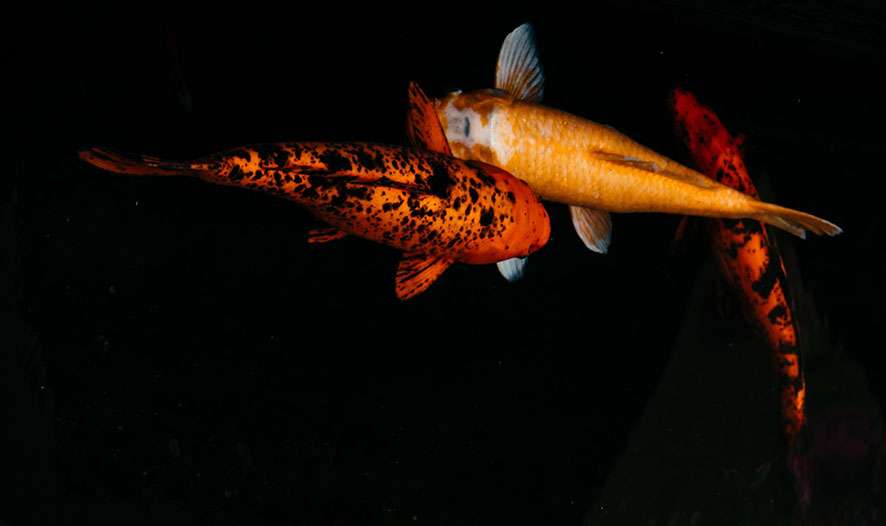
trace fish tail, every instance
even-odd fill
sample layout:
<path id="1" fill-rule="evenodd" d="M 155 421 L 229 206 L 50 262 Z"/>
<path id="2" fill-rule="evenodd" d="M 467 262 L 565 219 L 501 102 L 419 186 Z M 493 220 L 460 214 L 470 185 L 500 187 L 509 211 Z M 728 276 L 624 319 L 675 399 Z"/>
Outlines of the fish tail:
<path id="1" fill-rule="evenodd" d="M 98 168 L 114 173 L 126 175 L 153 176 L 170 175 L 177 176 L 200 176 L 204 170 L 190 162 L 164 160 L 159 158 L 137 154 L 124 153 L 100 148 L 88 148 L 80 151 L 79 156 L 82 160 Z"/>
<path id="2" fill-rule="evenodd" d="M 810 214 L 769 203 L 758 202 L 755 207 L 757 211 L 752 217 L 770 225 L 775 226 L 805 239 L 805 231 L 810 231 L 818 235 L 825 235 L 834 236 L 839 234 L 843 231 L 839 226 Z"/>

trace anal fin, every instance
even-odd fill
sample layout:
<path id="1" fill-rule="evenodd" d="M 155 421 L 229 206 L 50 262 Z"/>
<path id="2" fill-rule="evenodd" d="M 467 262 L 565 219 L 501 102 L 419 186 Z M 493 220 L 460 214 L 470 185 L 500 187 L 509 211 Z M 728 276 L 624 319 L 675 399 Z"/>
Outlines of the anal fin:
<path id="1" fill-rule="evenodd" d="M 599 210 L 576 206 L 569 206 L 570 213 L 575 230 L 588 249 L 603 254 L 607 253 L 611 238 L 612 223 L 610 215 L 607 211 Z"/>
<path id="2" fill-rule="evenodd" d="M 438 257 L 415 253 L 406 253 L 400 262 L 395 277 L 395 291 L 398 298 L 402 300 L 407 300 L 425 291 L 451 265 L 452 261 Z"/>
<path id="3" fill-rule="evenodd" d="M 324 243 L 340 239 L 348 235 L 347 233 L 334 227 L 326 227 L 322 228 L 315 228 L 308 231 L 308 243 Z"/>

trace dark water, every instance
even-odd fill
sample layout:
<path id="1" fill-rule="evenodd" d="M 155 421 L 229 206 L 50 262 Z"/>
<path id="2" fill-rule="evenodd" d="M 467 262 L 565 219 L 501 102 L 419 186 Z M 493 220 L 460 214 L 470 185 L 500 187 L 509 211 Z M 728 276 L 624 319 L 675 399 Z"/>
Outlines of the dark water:
<path id="1" fill-rule="evenodd" d="M 605 3 L 585 14 L 556 10 L 476 14 L 467 7 L 437 6 L 433 14 L 259 9 L 226 8 L 200 15 L 158 10 L 35 21 L 13 39 L 13 135 L 2 188 L 3 304 L 0 379 L 9 417 L 0 462 L 6 489 L 0 495 L 0 519 L 6 524 L 582 524 L 787 524 L 799 519 L 778 427 L 775 384 L 767 350 L 730 306 L 701 236 L 676 257 L 669 252 L 677 217 L 647 214 L 616 216 L 610 254 L 589 253 L 574 234 L 565 207 L 551 204 L 552 240 L 533 258 L 525 280 L 508 286 L 493 267 L 454 266 L 424 295 L 403 304 L 392 293 L 397 252 L 362 240 L 348 239 L 320 246 L 304 243 L 311 217 L 288 201 L 189 180 L 113 177 L 79 164 L 76 148 L 98 144 L 182 159 L 248 143 L 308 140 L 405 142 L 406 82 L 418 80 L 429 94 L 490 86 L 500 40 L 520 22 L 534 22 L 547 75 L 546 103 L 609 124 L 672 158 L 687 159 L 672 129 L 667 94 L 680 84 L 716 110 L 731 131 L 746 134 L 748 168 L 778 202 L 833 220 L 847 232 L 840 237 L 799 240 L 775 234 L 797 263 L 795 283 L 818 312 L 808 331 L 810 440 L 815 462 L 811 524 L 877 523 L 885 512 L 879 480 L 883 278 L 879 230 L 883 222 L 879 183 L 883 138 L 883 9 L 859 2 L 834 8 L 768 3 L 700 9 L 675 2 L 626 8 Z"/>

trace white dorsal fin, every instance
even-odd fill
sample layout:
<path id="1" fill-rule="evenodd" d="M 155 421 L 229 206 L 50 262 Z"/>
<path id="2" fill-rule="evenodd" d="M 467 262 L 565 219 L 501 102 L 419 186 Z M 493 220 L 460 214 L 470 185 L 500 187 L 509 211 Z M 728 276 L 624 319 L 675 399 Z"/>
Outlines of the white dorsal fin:
<path id="1" fill-rule="evenodd" d="M 513 30 L 504 40 L 500 52 L 496 69 L 496 76 L 495 87 L 507 92 L 516 99 L 531 102 L 540 102 L 543 96 L 544 86 L 544 75 L 535 44 L 534 31 L 531 25 L 526 23 Z"/>
<path id="2" fill-rule="evenodd" d="M 528 260 L 528 257 L 515 257 L 497 263 L 497 266 L 500 273 L 508 282 L 513 282 L 519 280 L 523 277 Z"/>
<path id="3" fill-rule="evenodd" d="M 603 254 L 607 253 L 611 238 L 611 233 L 612 225 L 609 213 L 605 211 L 575 206 L 569 206 L 570 212 L 575 230 L 588 249 Z"/>

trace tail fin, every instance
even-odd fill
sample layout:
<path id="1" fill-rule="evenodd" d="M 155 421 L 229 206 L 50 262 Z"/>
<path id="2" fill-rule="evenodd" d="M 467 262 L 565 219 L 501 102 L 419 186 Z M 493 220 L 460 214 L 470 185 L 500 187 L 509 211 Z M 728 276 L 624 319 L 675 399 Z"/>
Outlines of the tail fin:
<path id="1" fill-rule="evenodd" d="M 780 228 L 805 239 L 805 231 L 808 230 L 818 235 L 826 234 L 832 236 L 840 234 L 843 230 L 836 225 L 813 215 L 765 202 L 757 202 L 758 213 L 752 216 L 763 222 Z"/>
<path id="2" fill-rule="evenodd" d="M 199 176 L 200 170 L 195 168 L 190 162 L 167 161 L 154 157 L 135 154 L 129 154 L 98 148 L 90 148 L 79 151 L 79 156 L 82 160 L 101 169 L 120 174 L 129 175 L 141 175 L 146 176 L 169 175 Z"/>

